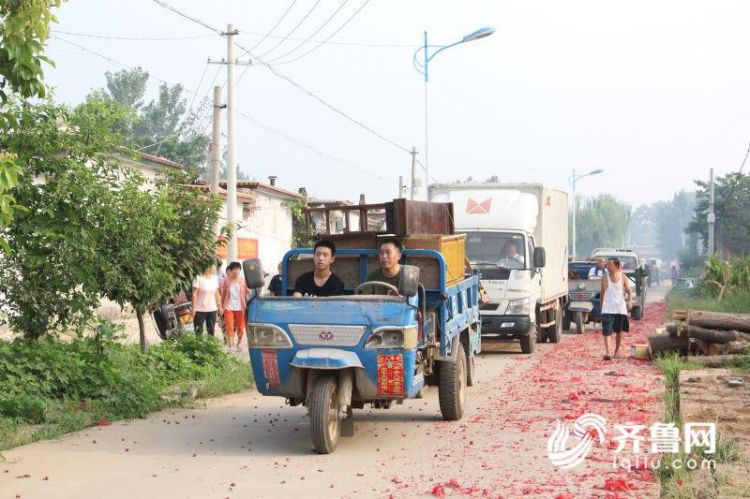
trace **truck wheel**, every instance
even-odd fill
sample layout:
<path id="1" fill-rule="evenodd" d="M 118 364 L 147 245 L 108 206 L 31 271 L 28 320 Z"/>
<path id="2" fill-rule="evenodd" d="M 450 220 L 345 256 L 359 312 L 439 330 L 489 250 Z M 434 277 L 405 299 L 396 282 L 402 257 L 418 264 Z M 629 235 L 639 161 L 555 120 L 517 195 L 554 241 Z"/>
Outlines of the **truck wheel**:
<path id="1" fill-rule="evenodd" d="M 547 335 L 548 338 L 551 343 L 558 343 L 562 336 L 562 320 L 563 312 L 559 302 L 556 302 L 554 312 L 554 316 L 555 324 L 547 329 Z"/>
<path id="2" fill-rule="evenodd" d="M 520 338 L 521 347 L 522 353 L 526 354 L 530 354 L 535 351 L 536 341 L 536 331 L 529 331 L 529 334 Z"/>
<path id="3" fill-rule="evenodd" d="M 467 372 L 466 355 L 462 344 L 457 342 L 458 351 L 456 361 L 442 361 L 439 370 L 439 401 L 441 413 L 445 421 L 454 421 L 462 419 L 465 404 L 467 385 Z"/>
<path id="4" fill-rule="evenodd" d="M 585 325 L 584 321 L 583 314 L 582 312 L 576 312 L 575 315 L 576 330 L 577 334 L 583 334 L 585 330 Z"/>
<path id="5" fill-rule="evenodd" d="M 638 306 L 634 306 L 631 312 L 631 318 L 634 320 L 641 320 L 643 316 L 643 310 L 641 306 L 637 305 Z"/>
<path id="6" fill-rule="evenodd" d="M 310 415 L 312 441 L 314 450 L 321 454 L 327 454 L 335 451 L 341 432 L 341 427 L 338 415 L 339 411 L 337 381 L 334 376 L 321 376 L 316 381 L 311 399 L 309 411 Z"/>

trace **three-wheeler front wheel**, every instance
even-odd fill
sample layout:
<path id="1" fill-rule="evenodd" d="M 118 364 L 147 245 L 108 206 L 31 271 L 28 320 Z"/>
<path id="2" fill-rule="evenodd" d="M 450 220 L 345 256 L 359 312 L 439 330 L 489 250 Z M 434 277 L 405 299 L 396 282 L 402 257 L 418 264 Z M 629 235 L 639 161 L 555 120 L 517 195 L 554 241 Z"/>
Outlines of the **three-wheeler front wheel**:
<path id="1" fill-rule="evenodd" d="M 341 434 L 341 424 L 339 418 L 338 387 L 337 380 L 334 376 L 320 376 L 316 381 L 311 399 L 309 410 L 310 415 L 312 443 L 315 451 L 322 454 L 328 454 L 335 450 Z"/>
<path id="2" fill-rule="evenodd" d="M 456 361 L 441 361 L 439 368 L 439 397 L 440 409 L 444 420 L 451 421 L 460 420 L 463 415 L 465 404 L 467 388 L 467 358 L 462 344 L 459 340 L 457 344 L 458 351 Z"/>

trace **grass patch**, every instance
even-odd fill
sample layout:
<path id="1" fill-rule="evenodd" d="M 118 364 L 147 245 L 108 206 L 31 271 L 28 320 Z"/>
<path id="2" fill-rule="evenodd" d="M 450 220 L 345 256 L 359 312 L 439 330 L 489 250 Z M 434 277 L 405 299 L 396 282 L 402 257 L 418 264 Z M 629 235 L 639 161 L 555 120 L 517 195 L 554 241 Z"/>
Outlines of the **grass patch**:
<path id="1" fill-rule="evenodd" d="M 81 338 L 66 342 L 49 339 L 39 341 L 17 340 L 0 344 L 0 451 L 35 441 L 52 438 L 97 424 L 101 420 L 111 421 L 143 417 L 152 412 L 168 407 L 180 406 L 190 402 L 196 397 L 211 397 L 246 389 L 252 382 L 250 364 L 225 354 L 218 340 L 187 335 L 177 340 L 164 342 L 151 348 L 147 354 L 141 354 L 137 345 L 124 345 L 107 336 Z"/>
<path id="2" fill-rule="evenodd" d="M 711 296 L 702 288 L 693 288 L 691 289 L 673 289 L 667 294 L 666 299 L 668 309 L 669 319 L 671 319 L 671 312 L 675 310 L 682 310 L 691 309 L 735 313 L 747 313 L 750 309 L 750 291 L 742 290 L 737 290 L 730 293 L 721 300 Z"/>

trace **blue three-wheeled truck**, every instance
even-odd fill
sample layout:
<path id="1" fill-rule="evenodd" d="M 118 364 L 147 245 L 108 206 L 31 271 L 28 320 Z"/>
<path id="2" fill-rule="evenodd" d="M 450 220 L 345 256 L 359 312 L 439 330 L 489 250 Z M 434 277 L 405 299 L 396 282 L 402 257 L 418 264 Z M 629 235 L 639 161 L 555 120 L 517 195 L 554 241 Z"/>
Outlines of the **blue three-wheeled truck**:
<path id="1" fill-rule="evenodd" d="M 295 277 L 313 269 L 312 249 L 297 249 L 287 252 L 282 261 L 282 296 L 265 296 L 255 293 L 248 307 L 247 332 L 250 359 L 257 388 L 263 395 L 284 397 L 291 406 L 304 405 L 309 413 L 313 448 L 320 453 L 329 453 L 335 450 L 341 436 L 353 435 L 353 409 L 361 409 L 367 403 L 377 408 L 389 408 L 392 402 L 421 396 L 423 389 L 430 385 L 438 386 L 440 410 L 445 420 L 460 420 L 464 411 L 467 389 L 474 381 L 474 356 L 480 351 L 479 278 L 464 267 L 463 236 L 451 235 L 452 225 L 437 234 L 414 234 L 420 227 L 411 227 L 405 216 L 414 211 L 430 214 L 453 209 L 450 204 L 395 201 L 379 205 L 354 205 L 337 231 L 317 231 L 312 237 L 334 239 L 338 248 L 332 270 L 345 283 L 345 295 L 329 297 L 292 297 Z M 398 288 L 389 295 L 363 295 L 363 290 L 390 286 L 384 283 L 366 285 L 366 275 L 378 266 L 378 240 L 388 231 L 368 230 L 368 224 L 384 211 L 388 222 L 377 227 L 391 229 L 405 241 Z M 263 285 L 263 271 L 259 260 L 244 261 L 243 268 L 248 286 L 259 291 Z M 320 209 L 328 221 L 331 214 L 325 209 Z M 316 218 L 308 213 L 309 226 Z M 347 226 L 354 219 L 354 230 Z"/>

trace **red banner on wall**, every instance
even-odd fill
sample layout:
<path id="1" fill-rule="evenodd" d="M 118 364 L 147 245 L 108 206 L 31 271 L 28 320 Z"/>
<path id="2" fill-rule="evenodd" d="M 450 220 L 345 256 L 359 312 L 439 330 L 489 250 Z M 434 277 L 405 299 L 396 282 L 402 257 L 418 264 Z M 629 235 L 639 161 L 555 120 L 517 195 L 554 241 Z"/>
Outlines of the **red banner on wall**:
<path id="1" fill-rule="evenodd" d="M 258 240 L 249 238 L 238 238 L 238 260 L 244 260 L 258 257 Z M 220 258 L 225 260 L 227 257 L 227 251 L 226 244 L 217 248 L 217 256 Z"/>

